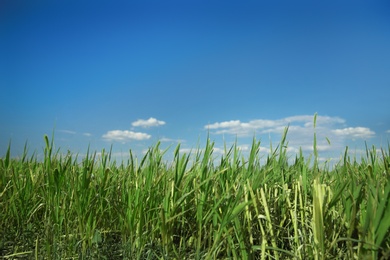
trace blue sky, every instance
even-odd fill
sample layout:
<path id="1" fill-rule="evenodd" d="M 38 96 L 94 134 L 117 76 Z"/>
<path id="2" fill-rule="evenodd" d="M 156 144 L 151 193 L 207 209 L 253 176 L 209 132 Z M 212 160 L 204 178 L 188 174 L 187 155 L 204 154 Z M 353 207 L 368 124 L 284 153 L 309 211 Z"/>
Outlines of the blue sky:
<path id="1" fill-rule="evenodd" d="M 318 145 L 322 158 L 338 158 L 347 144 L 356 153 L 364 148 L 365 140 L 370 145 L 387 147 L 390 130 L 390 4 L 386 1 L 30 1 L 7 1 L 2 1 L 0 9 L 0 117 L 0 156 L 4 155 L 10 139 L 14 156 L 21 155 L 26 140 L 30 151 L 42 152 L 44 134 L 55 132 L 55 143 L 57 148 L 83 154 L 89 145 L 94 150 L 109 149 L 112 143 L 114 155 L 126 157 L 129 149 L 141 157 L 146 149 L 160 140 L 163 148 L 180 143 L 183 151 L 202 146 L 208 135 L 215 144 L 215 155 L 222 151 L 224 142 L 229 146 L 235 139 L 245 155 L 254 136 L 261 141 L 264 154 L 268 151 L 270 143 L 277 144 L 285 126 L 290 125 L 288 139 L 291 154 L 301 147 L 308 155 L 311 151 L 313 137 L 312 116 L 318 112 L 317 125 Z"/>

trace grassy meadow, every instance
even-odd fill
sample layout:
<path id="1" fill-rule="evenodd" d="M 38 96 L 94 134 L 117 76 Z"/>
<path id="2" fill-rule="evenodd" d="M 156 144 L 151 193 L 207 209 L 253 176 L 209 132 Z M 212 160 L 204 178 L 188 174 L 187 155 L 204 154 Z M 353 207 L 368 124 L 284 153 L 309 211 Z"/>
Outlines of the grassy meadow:
<path id="1" fill-rule="evenodd" d="M 319 164 L 315 135 L 313 156 L 305 158 L 301 153 L 292 158 L 287 155 L 286 129 L 281 141 L 261 164 L 259 154 L 260 143 L 254 139 L 249 156 L 244 158 L 236 145 L 226 148 L 225 155 L 216 161 L 213 152 L 213 143 L 209 139 L 203 149 L 194 150 L 191 154 L 181 154 L 179 144 L 174 151 L 173 160 L 168 163 L 164 159 L 158 143 L 148 151 L 144 157 L 138 159 L 129 151 L 127 162 L 117 163 L 111 157 L 111 152 L 103 150 L 100 155 L 89 151 L 82 160 L 72 153 L 64 154 L 54 146 L 54 141 L 45 136 L 44 160 L 37 160 L 36 156 L 27 156 L 27 148 L 20 158 L 14 159 L 10 157 L 11 146 L 0 162 L 0 258 L 11 259 L 232 259 L 390 259 L 390 147 L 386 149 L 367 148 L 365 158 L 349 158 L 347 147 L 344 156 L 332 168 Z"/>

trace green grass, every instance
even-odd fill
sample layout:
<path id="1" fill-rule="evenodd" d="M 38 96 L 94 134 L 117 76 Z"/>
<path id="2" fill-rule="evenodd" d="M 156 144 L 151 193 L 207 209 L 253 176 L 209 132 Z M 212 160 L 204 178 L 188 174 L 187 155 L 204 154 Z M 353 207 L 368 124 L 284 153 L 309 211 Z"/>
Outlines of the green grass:
<path id="1" fill-rule="evenodd" d="M 249 157 L 245 159 L 236 144 L 226 150 L 218 162 L 213 154 L 213 143 L 209 139 L 204 149 L 195 150 L 192 154 L 179 154 L 180 145 L 174 150 L 172 163 L 165 162 L 158 142 L 140 161 L 129 152 L 128 161 L 118 164 L 111 158 L 111 151 L 102 151 L 101 156 L 89 151 L 80 164 L 78 156 L 68 153 L 64 155 L 54 148 L 53 140 L 45 136 L 44 161 L 38 161 L 35 155 L 27 157 L 27 148 L 19 159 L 12 159 L 10 155 L 11 145 L 0 163 L 0 258 L 11 259 L 22 258 L 35 259 L 283 259 L 387 259 L 390 255 L 390 155 L 390 149 L 384 150 L 378 155 L 375 147 L 367 148 L 366 157 L 358 161 L 349 157 L 347 148 L 344 156 L 332 170 L 319 168 L 315 135 L 313 160 L 304 158 L 301 151 L 292 163 L 287 154 L 286 131 L 280 143 L 270 154 L 264 164 L 260 163 L 259 151 L 261 143 L 254 139 Z"/>

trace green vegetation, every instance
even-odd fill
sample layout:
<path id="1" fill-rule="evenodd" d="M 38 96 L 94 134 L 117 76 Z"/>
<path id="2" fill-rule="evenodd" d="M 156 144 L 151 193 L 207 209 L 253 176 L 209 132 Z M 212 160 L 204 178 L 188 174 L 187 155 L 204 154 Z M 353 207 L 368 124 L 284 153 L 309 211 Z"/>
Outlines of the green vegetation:
<path id="1" fill-rule="evenodd" d="M 53 141 L 45 135 L 44 161 L 38 161 L 34 155 L 28 158 L 27 151 L 18 159 L 11 159 L 10 148 L 0 162 L 0 258 L 11 259 L 21 258 L 38 259 L 278 259 L 388 259 L 390 255 L 390 150 L 367 149 L 367 156 L 358 161 L 349 157 L 347 148 L 344 157 L 332 170 L 325 166 L 319 167 L 314 136 L 314 157 L 304 158 L 301 151 L 292 163 L 287 156 L 286 130 L 279 146 L 272 151 L 264 164 L 260 163 L 259 152 L 260 142 L 253 140 L 250 155 L 245 159 L 236 145 L 228 149 L 217 164 L 213 152 L 213 143 L 209 140 L 204 149 L 197 149 L 192 155 L 179 153 L 180 145 L 176 147 L 172 163 L 164 162 L 158 143 L 139 161 L 130 152 L 128 161 L 118 165 L 111 158 L 111 152 L 102 151 L 101 155 L 88 152 L 80 164 L 77 156 L 69 153 L 65 155 L 54 149 Z"/>

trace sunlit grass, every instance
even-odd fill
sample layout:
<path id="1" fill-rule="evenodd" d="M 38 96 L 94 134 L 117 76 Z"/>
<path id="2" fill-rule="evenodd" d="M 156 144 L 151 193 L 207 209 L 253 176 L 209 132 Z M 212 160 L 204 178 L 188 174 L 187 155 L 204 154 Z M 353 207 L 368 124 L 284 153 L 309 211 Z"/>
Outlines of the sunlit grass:
<path id="1" fill-rule="evenodd" d="M 343 159 L 331 170 L 319 168 L 315 135 L 313 161 L 298 154 L 292 164 L 287 155 L 287 127 L 280 143 L 268 156 L 265 163 L 261 163 L 259 158 L 260 142 L 254 139 L 248 158 L 244 158 L 236 144 L 229 148 L 225 148 L 225 153 L 218 162 L 213 155 L 214 144 L 209 139 L 204 148 L 189 154 L 180 153 L 180 145 L 174 150 L 172 163 L 165 162 L 158 142 L 140 161 L 129 152 L 128 161 L 117 164 L 111 157 L 111 151 L 102 151 L 99 157 L 89 150 L 80 163 L 76 155 L 69 153 L 65 155 L 54 149 L 54 141 L 45 136 L 44 161 L 38 161 L 34 155 L 28 158 L 26 149 L 20 159 L 12 159 L 10 155 L 11 145 L 0 162 L 0 257 L 11 259 L 21 257 L 33 259 L 258 259 L 387 259 L 390 255 L 390 171 L 390 148 L 378 155 L 375 147 L 367 148 L 366 157 L 358 161 L 347 156 L 347 148 Z"/>

